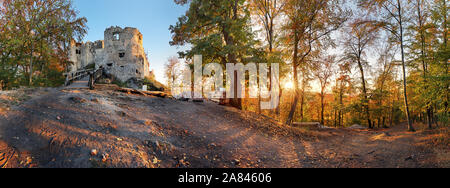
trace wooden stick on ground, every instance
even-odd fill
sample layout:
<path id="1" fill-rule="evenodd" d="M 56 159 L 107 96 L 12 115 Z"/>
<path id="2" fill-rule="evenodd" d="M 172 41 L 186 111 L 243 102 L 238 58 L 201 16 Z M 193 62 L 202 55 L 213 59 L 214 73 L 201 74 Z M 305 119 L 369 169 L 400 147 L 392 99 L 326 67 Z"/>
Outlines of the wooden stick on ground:
<path id="1" fill-rule="evenodd" d="M 135 89 L 123 88 L 118 88 L 117 91 L 132 94 L 136 94 L 146 96 L 154 96 L 162 98 L 171 98 L 169 97 L 171 96 L 166 93 L 158 91 L 140 91 Z"/>

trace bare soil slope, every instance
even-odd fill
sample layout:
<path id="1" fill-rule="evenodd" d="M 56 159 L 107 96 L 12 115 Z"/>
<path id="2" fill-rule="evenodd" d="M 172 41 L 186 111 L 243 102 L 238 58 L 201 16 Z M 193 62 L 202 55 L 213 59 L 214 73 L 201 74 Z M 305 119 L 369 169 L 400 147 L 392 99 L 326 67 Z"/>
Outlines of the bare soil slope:
<path id="1" fill-rule="evenodd" d="M 203 103 L 180 102 L 175 100 L 131 95 L 108 90 L 75 90 L 39 89 L 29 94 L 26 102 L 5 107 L 0 106 L 0 167 L 83 167 L 87 168 L 96 167 L 275 167 L 449 167 L 449 150 L 448 143 L 438 147 L 429 143 L 434 138 L 432 133 L 427 134 L 423 132 L 413 133 L 405 132 L 404 124 L 389 130 L 372 131 L 341 129 L 307 130 L 282 126 L 266 117 L 221 106 L 209 102 Z"/>

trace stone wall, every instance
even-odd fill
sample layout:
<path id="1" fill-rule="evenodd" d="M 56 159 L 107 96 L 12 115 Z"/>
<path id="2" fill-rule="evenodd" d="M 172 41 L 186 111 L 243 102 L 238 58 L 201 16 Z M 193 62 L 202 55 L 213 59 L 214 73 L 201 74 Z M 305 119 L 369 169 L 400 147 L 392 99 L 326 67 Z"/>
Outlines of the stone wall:
<path id="1" fill-rule="evenodd" d="M 94 64 L 95 64 L 96 51 L 103 48 L 103 41 L 97 41 L 93 43 L 92 42 L 80 43 L 75 43 L 74 40 L 71 44 L 71 49 L 69 55 L 69 60 L 74 63 L 70 68 L 70 71 L 76 71 L 84 68 L 89 65 Z"/>
<path id="2" fill-rule="evenodd" d="M 83 44 L 77 43 L 73 43 L 70 55 L 70 59 L 74 64 L 71 69 L 71 71 L 75 71 L 81 69 L 90 64 L 95 64 L 96 69 L 100 68 L 104 68 L 106 73 L 107 74 L 122 82 L 126 82 L 132 79 L 143 79 L 150 75 L 149 64 L 143 45 L 143 36 L 138 29 L 128 27 L 123 29 L 119 27 L 110 27 L 104 31 L 104 41 L 97 41 L 93 43 L 89 42 Z"/>

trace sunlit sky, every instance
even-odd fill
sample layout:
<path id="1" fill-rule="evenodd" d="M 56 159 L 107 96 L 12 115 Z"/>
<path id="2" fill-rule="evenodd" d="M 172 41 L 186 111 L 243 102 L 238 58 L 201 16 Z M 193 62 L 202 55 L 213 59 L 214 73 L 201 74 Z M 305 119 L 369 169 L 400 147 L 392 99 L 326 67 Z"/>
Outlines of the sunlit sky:
<path id="1" fill-rule="evenodd" d="M 121 0 L 74 0 L 74 6 L 79 11 L 79 15 L 87 18 L 89 30 L 87 35 L 84 41 L 90 41 L 103 40 L 104 36 L 104 30 L 109 27 L 113 26 L 128 27 L 133 27 L 138 28 L 144 37 L 144 49 L 149 53 L 150 69 L 153 69 L 158 81 L 164 82 L 164 65 L 168 58 L 177 55 L 177 51 L 182 50 L 169 45 L 171 35 L 168 29 L 170 25 L 176 24 L 178 17 L 184 14 L 187 8 L 177 5 L 171 0 L 131 0 L 127 1 Z"/>

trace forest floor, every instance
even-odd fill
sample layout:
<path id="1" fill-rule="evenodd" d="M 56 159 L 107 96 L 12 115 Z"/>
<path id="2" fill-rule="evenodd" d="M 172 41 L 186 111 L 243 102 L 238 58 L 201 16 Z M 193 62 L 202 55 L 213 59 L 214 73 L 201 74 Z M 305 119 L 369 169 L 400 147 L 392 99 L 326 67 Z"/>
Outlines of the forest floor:
<path id="1" fill-rule="evenodd" d="M 327 129 L 310 129 L 289 127 L 279 124 L 267 117 L 248 112 L 244 112 L 210 102 L 200 103 L 184 102 L 170 99 L 140 96 L 117 92 L 106 88 L 94 91 L 84 90 L 65 90 L 61 88 L 43 88 L 39 89 L 25 89 L 8 92 L 0 92 L 0 167 L 13 168 L 55 167 L 82 168 L 144 167 L 153 168 L 176 168 L 180 167 L 197 168 L 211 167 L 226 168 L 266 168 L 279 167 L 283 168 L 298 167 L 316 168 L 321 167 L 361 167 L 365 168 L 378 167 L 450 167 L 450 137 L 448 127 L 431 130 L 423 130 L 413 133 L 407 132 L 404 123 L 389 129 L 377 130 Z"/>

